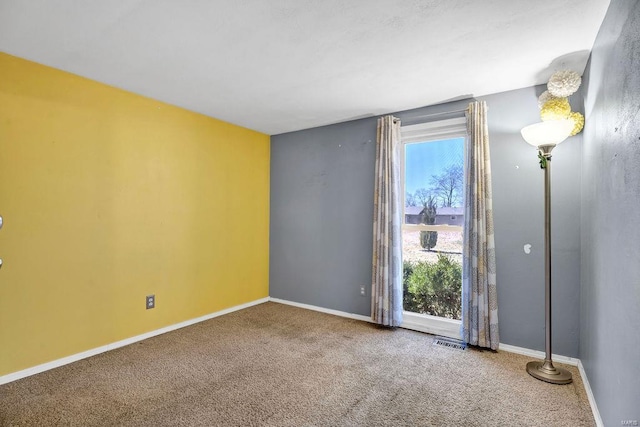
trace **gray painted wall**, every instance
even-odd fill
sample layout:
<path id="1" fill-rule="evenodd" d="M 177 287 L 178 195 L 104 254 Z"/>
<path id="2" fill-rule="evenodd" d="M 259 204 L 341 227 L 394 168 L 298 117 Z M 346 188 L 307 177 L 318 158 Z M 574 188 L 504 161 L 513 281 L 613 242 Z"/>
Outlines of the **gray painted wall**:
<path id="1" fill-rule="evenodd" d="M 363 315 L 370 315 L 373 192 L 376 128 L 376 117 L 274 136 L 271 140 L 271 197 L 270 296 Z M 494 206 L 497 259 L 497 275 L 501 342 L 544 351 L 543 175 L 538 165 L 535 150 L 523 141 L 518 131 L 526 125 L 539 121 L 537 98 L 544 88 L 535 87 L 482 97 L 488 104 L 494 192 Z M 554 353 L 577 357 L 579 344 L 579 247 L 580 135 L 558 146 L 553 157 L 554 177 L 553 195 L 554 223 Z M 405 125 L 425 121 L 425 115 L 463 109 L 468 105 L 468 100 L 396 113 Z M 358 290 L 361 285 L 366 285 L 367 297 L 361 297 Z M 522 246 L 532 244 L 532 254 L 525 255 Z M 443 114 L 437 120 L 451 117 Z"/>
<path id="2" fill-rule="evenodd" d="M 373 201 L 376 128 L 376 118 L 355 121 L 271 137 L 270 279 L 270 296 L 342 311 L 366 315 L 370 314 L 369 290 L 371 281 Z M 366 285 L 367 297 L 360 296 L 360 285 Z"/>
<path id="3" fill-rule="evenodd" d="M 488 120 L 492 166 L 493 197 L 499 314 L 501 342 L 526 348 L 544 350 L 545 343 L 544 296 L 544 173 L 539 166 L 536 149 L 522 140 L 520 131 L 524 126 L 540 121 L 536 97 L 547 88 L 539 86 L 482 97 L 489 107 Z M 579 349 L 580 267 L 580 163 L 582 134 L 568 139 L 554 149 L 551 163 L 552 239 L 552 289 L 553 353 L 577 358 Z M 570 101 L 575 111 L 581 109 L 582 98 L 578 93 Z M 524 244 L 532 244 L 530 255 L 524 253 Z"/>
<path id="4" fill-rule="evenodd" d="M 586 120 L 583 151 L 581 244 L 582 248 L 581 335 L 580 355 L 605 426 L 619 426 L 623 420 L 640 420 L 640 143 L 640 1 L 617 0 L 611 2 L 607 15 L 598 35 L 584 79 Z"/>

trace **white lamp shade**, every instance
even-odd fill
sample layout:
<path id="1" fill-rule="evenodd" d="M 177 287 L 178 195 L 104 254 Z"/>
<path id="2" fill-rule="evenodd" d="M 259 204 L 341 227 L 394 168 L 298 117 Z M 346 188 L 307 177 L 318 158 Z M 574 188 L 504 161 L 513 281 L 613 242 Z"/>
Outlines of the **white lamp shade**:
<path id="1" fill-rule="evenodd" d="M 565 119 L 566 120 L 555 120 L 545 121 L 524 127 L 521 131 L 522 136 L 526 142 L 535 147 L 552 145 L 556 145 L 564 141 L 570 134 L 573 129 L 574 125 L 573 121 Z"/>

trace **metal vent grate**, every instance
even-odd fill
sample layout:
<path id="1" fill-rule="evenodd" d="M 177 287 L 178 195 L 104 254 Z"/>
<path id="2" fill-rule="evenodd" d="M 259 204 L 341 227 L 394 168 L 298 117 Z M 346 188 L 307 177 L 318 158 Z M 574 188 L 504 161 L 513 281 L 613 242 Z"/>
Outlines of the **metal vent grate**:
<path id="1" fill-rule="evenodd" d="M 434 345 L 441 346 L 462 351 L 466 349 L 466 344 L 462 341 L 450 338 L 444 337 L 436 337 L 434 341 Z"/>

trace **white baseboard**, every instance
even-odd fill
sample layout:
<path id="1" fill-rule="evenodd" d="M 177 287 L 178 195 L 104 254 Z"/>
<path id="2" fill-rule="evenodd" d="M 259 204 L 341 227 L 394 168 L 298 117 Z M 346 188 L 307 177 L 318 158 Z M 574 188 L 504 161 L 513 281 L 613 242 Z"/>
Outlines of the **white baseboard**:
<path id="1" fill-rule="evenodd" d="M 270 297 L 269 301 L 273 302 L 297 307 L 310 310 L 338 316 L 352 319 L 359 320 L 372 323 L 371 317 L 345 312 L 337 310 L 329 309 L 317 306 L 275 298 Z"/>
<path id="2" fill-rule="evenodd" d="M 591 388 L 585 371 L 581 360 L 579 360 L 577 365 L 585 388 L 587 395 L 597 427 L 605 427 L 603 422 L 600 414 Z"/>
<path id="3" fill-rule="evenodd" d="M 580 359 L 560 355 L 552 354 L 553 361 L 573 366 L 577 366 L 582 380 L 597 427 L 605 427 L 596 404 L 595 398 L 591 389 L 589 381 Z M 545 359 L 545 353 L 543 352 L 505 344 L 500 343 L 499 349 L 508 352 L 529 356 L 536 359 Z"/>
<path id="4" fill-rule="evenodd" d="M 159 335 L 204 321 L 236 311 L 267 302 L 269 301 L 269 296 L 261 299 L 232 307 L 199 317 L 165 327 L 139 335 L 69 356 L 12 373 L 0 377 L 0 385 L 56 368 L 99 354 Z"/>
<path id="5" fill-rule="evenodd" d="M 351 313 L 270 297 L 260 299 L 232 307 L 213 313 L 165 327 L 103 346 L 9 374 L 0 377 L 0 385 L 33 375 L 121 347 L 194 324 L 269 301 L 338 316 L 372 323 L 371 317 Z M 594 418 L 598 427 L 604 426 L 585 371 L 580 360 L 576 358 L 552 354 L 555 361 L 578 367 L 588 398 Z M 499 350 L 524 355 L 539 359 L 544 359 L 546 353 L 539 351 L 500 343 Z"/>
<path id="6" fill-rule="evenodd" d="M 597 427 L 603 427 L 604 425 L 600 416 L 587 376 L 580 359 L 554 354 L 552 354 L 554 361 L 565 364 L 578 367 L 588 398 Z M 334 315 L 372 323 L 371 317 L 359 315 L 331 309 L 270 297 L 270 301 Z M 499 350 L 514 353 L 531 357 L 535 359 L 544 359 L 545 353 L 541 351 L 534 350 L 506 344 L 500 343 Z M 419 328 L 408 324 L 407 329 L 420 331 Z M 428 331 L 421 331 L 422 332 L 432 333 Z M 444 336 L 448 335 L 445 332 Z"/>
<path id="7" fill-rule="evenodd" d="M 545 352 L 525 348 L 499 343 L 499 350 L 522 355 L 529 356 L 536 359 L 545 359 Z M 553 360 L 557 362 L 562 363 L 573 366 L 578 366 L 579 362 L 579 359 L 555 354 L 552 355 Z"/>

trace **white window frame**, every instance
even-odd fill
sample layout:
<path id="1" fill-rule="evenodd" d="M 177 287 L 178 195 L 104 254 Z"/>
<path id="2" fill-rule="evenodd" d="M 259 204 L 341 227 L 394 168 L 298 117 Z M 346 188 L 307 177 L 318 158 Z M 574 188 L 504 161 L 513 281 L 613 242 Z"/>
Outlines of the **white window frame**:
<path id="1" fill-rule="evenodd" d="M 401 126 L 400 160 L 401 178 L 402 230 L 423 231 L 463 232 L 463 226 L 414 224 L 406 224 L 405 208 L 406 204 L 405 175 L 406 145 L 417 143 L 422 143 L 438 141 L 455 138 L 464 138 L 465 154 L 468 137 L 466 117 L 457 118 L 405 126 Z M 403 322 L 399 327 L 457 339 L 461 339 L 461 321 L 419 313 L 403 311 Z M 462 167 L 466 166 L 465 158 Z"/>

